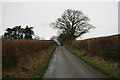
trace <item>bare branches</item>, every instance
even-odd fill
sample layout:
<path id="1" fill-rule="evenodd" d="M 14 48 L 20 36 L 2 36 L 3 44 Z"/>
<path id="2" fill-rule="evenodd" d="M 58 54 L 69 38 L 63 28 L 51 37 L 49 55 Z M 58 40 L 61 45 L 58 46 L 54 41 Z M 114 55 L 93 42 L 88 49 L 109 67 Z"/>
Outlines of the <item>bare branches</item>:
<path id="1" fill-rule="evenodd" d="M 96 28 L 87 22 L 90 20 L 86 15 L 84 15 L 82 11 L 77 10 L 67 9 L 62 15 L 59 19 L 58 17 L 55 22 L 51 24 L 52 27 L 57 29 L 61 31 L 63 31 L 70 34 L 72 38 L 73 37 L 76 38 L 88 32 L 90 29 L 94 28 Z"/>

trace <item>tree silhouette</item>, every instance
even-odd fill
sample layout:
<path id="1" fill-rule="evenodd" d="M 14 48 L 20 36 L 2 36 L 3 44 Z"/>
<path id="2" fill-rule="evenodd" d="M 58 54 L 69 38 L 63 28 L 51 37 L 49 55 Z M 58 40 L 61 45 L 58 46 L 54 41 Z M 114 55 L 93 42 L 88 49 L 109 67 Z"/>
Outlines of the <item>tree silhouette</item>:
<path id="1" fill-rule="evenodd" d="M 67 41 L 72 40 L 73 40 L 75 39 L 71 37 L 71 34 L 63 32 L 64 33 L 62 33 L 57 37 L 57 41 L 58 41 L 60 45 L 64 45 Z"/>
<path id="2" fill-rule="evenodd" d="M 21 24 L 20 26 L 16 26 L 12 28 L 8 28 L 4 31 L 6 31 L 3 36 L 3 39 L 32 39 L 32 37 L 34 34 L 33 29 L 32 31 L 33 27 L 28 27 L 27 25 L 25 29 L 21 27 Z"/>
<path id="3" fill-rule="evenodd" d="M 13 30 L 11 28 L 7 28 L 5 31 L 7 32 L 5 33 L 4 34 L 4 38 L 7 39 L 12 39 L 12 34 Z"/>
<path id="4" fill-rule="evenodd" d="M 56 29 L 57 29 L 61 32 L 63 33 L 59 36 L 59 37 L 63 35 L 69 35 L 69 39 L 72 40 L 73 40 L 82 35 L 86 33 L 91 29 L 95 27 L 88 23 L 88 21 L 91 20 L 80 11 L 78 10 L 67 9 L 62 15 L 59 19 L 58 17 L 55 22 L 51 23 L 51 26 Z"/>
<path id="5" fill-rule="evenodd" d="M 25 37 L 23 38 L 28 39 L 32 39 L 32 37 L 34 34 L 33 29 L 32 31 L 33 27 L 30 27 L 26 26 L 26 28 L 24 30 Z"/>
<path id="6" fill-rule="evenodd" d="M 21 24 L 20 26 L 17 26 L 13 27 L 12 31 L 13 29 L 13 39 L 23 39 L 23 30 L 25 29 L 21 28 Z"/>

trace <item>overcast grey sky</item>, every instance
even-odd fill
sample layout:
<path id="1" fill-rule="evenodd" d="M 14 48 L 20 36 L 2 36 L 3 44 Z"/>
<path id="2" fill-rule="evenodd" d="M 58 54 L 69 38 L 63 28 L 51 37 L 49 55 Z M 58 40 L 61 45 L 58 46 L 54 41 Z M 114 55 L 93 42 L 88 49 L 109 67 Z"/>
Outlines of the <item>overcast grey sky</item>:
<path id="1" fill-rule="evenodd" d="M 116 2 L 5 2 L 3 3 L 2 4 L 2 33 L 8 27 L 13 27 L 17 25 L 21 25 L 25 27 L 26 25 L 31 26 L 35 27 L 34 28 L 35 35 L 37 35 L 41 37 L 48 39 L 54 35 L 57 35 L 57 31 L 50 27 L 50 23 L 56 21 L 54 20 L 61 16 L 63 12 L 67 9 L 82 10 L 84 14 L 85 14 L 91 19 L 89 23 L 94 25 L 96 28 L 92 30 L 88 33 L 82 36 L 82 39 L 90 38 L 95 37 L 106 36 L 116 34 L 118 33 L 118 3 Z"/>

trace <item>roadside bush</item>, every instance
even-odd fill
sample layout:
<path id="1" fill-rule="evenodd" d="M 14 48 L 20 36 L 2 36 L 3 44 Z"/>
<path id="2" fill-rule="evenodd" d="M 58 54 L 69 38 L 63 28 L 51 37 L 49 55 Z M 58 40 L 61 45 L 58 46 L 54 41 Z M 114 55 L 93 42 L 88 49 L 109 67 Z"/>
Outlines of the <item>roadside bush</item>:
<path id="1" fill-rule="evenodd" d="M 42 63 L 46 60 L 47 56 L 51 56 L 50 55 L 49 51 L 47 54 L 48 48 L 50 52 L 51 51 L 50 47 L 54 45 L 56 45 L 54 41 L 50 40 L 51 41 L 47 40 L 49 41 L 41 40 L 43 41 L 37 40 L 2 40 L 2 73 L 3 75 L 1 76 L 6 77 L 13 77 L 9 75 L 13 75 L 12 74 L 14 75 L 12 76 L 16 77 L 15 75 L 18 73 L 19 73 L 19 77 L 20 77 L 20 73 L 24 78 L 25 76 L 25 74 L 23 74 L 24 71 L 28 71 L 29 74 L 29 70 L 31 72 L 35 67 L 36 66 L 41 63 Z M 16 70 L 17 72 L 16 74 L 13 74 L 16 71 L 13 70 Z M 19 70 L 21 69 L 21 74 Z M 22 71 L 23 69 L 23 72 Z"/>
<path id="2" fill-rule="evenodd" d="M 120 54 L 119 53 L 120 49 L 119 51 L 120 44 L 117 44 L 120 42 L 119 37 L 120 35 L 112 35 L 114 36 L 102 37 L 89 39 L 83 40 L 72 41 L 66 44 L 69 45 L 67 46 L 80 50 L 82 50 L 85 51 L 83 50 L 88 51 L 86 52 L 90 54 L 88 55 L 94 56 L 98 56 L 102 57 L 107 60 L 111 60 L 120 62 Z"/>

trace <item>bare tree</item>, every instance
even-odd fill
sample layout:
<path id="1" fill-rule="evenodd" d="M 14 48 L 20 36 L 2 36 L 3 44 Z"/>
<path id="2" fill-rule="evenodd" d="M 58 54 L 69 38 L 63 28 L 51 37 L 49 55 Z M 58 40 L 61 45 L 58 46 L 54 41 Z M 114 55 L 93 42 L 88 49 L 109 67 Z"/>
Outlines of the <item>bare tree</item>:
<path id="1" fill-rule="evenodd" d="M 61 34 L 69 34 L 69 38 L 70 36 L 72 40 L 77 38 L 78 37 L 86 33 L 91 29 L 95 27 L 88 23 L 88 22 L 90 19 L 82 13 L 82 11 L 77 10 L 67 9 L 62 15 L 59 19 L 58 17 L 55 22 L 51 23 L 51 26 L 56 29 L 57 29 L 61 32 L 63 33 Z"/>

